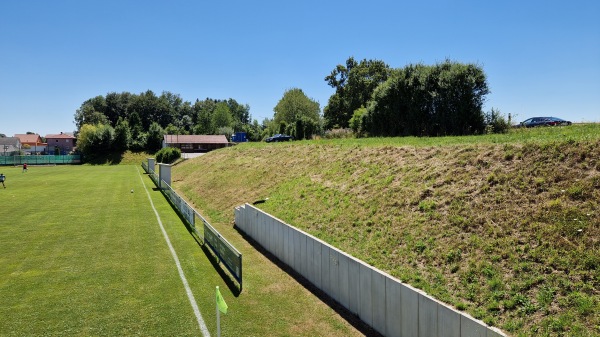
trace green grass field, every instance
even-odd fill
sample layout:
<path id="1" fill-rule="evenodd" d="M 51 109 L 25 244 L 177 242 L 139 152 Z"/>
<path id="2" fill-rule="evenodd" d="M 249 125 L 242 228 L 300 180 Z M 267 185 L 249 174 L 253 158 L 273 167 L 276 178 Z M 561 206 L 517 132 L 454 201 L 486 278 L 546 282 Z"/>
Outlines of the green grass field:
<path id="1" fill-rule="evenodd" d="M 363 335 L 333 310 L 246 243 L 236 238 L 234 242 L 244 255 L 244 288 L 240 295 L 215 266 L 190 234 L 170 205 L 138 165 L 118 165 L 114 166 L 80 166 L 30 167 L 26 174 L 19 168 L 1 166 L 0 171 L 7 176 L 6 189 L 0 189 L 0 336 L 201 336 L 200 328 L 145 190 L 149 192 L 172 244 L 179 258 L 184 273 L 210 333 L 216 336 L 215 286 L 219 286 L 229 306 L 229 314 L 221 316 L 222 336 L 310 336 L 326 334 L 332 336 Z"/>

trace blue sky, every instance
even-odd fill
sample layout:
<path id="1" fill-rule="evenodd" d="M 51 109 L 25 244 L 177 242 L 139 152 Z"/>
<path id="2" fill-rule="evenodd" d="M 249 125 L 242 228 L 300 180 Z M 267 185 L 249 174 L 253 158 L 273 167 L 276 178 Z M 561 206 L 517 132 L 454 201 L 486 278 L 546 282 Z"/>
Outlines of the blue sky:
<path id="1" fill-rule="evenodd" d="M 493 107 L 506 114 L 511 113 L 518 122 L 534 115 L 552 115 L 575 121 L 600 121 L 600 0 L 547 1 L 378 1 L 259 1 L 213 1 L 53 0 L 0 0 L 0 132 L 10 136 L 31 131 L 42 135 L 74 131 L 74 113 L 86 99 L 111 92 L 170 91 L 191 102 L 208 97 L 221 99 L 234 98 L 240 103 L 249 105 L 252 118 L 260 121 L 273 115 L 273 108 L 288 88 L 300 88 L 324 107 L 333 91 L 323 80 L 337 64 L 343 64 L 350 57 L 382 60 L 395 69 L 413 63 L 433 64 L 448 59 L 483 66 L 492 93 L 487 96 L 486 111 Z"/>

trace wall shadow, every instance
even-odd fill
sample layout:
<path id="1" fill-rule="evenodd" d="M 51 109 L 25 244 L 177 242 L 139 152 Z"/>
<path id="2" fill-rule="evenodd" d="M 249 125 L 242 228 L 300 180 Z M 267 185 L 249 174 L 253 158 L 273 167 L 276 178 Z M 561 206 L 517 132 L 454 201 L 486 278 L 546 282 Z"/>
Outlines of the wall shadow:
<path id="1" fill-rule="evenodd" d="M 352 313 L 346 308 L 337 302 L 323 291 L 314 285 L 304 277 L 264 248 L 256 241 L 251 237 L 245 233 L 238 227 L 234 224 L 234 229 L 256 250 L 289 275 L 306 289 L 321 300 L 351 325 L 366 336 L 371 337 L 383 337 L 383 335 L 364 322 L 356 315 Z"/>

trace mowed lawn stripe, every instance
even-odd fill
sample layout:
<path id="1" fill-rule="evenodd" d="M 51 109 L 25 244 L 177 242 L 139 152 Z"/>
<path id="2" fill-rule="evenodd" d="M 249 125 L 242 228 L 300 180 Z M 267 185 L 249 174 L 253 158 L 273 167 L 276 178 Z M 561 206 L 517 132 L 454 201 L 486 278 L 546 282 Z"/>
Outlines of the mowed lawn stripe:
<path id="1" fill-rule="evenodd" d="M 7 187 L 0 195 L 1 214 L 0 219 L 0 324 L 3 335 L 132 335 L 201 335 L 171 256 L 163 238 L 146 195 L 142 191 L 136 166 L 59 166 L 55 167 L 32 167 L 26 174 L 17 169 L 6 169 Z M 194 244 L 186 249 L 200 251 L 159 191 L 152 196 L 160 212 L 166 212 L 166 231 L 178 232 L 173 246 Z M 205 269 L 199 264 L 187 267 Z"/>
<path id="2" fill-rule="evenodd" d="M 149 194 L 147 185 L 143 187 L 148 197 L 151 206 L 156 216 L 157 221 L 165 239 L 167 245 L 177 267 L 178 272 L 181 280 L 186 292 L 186 294 L 192 307 L 197 320 L 201 331 L 203 336 L 207 337 L 211 336 L 207 328 L 199 309 L 186 277 L 182 269 L 181 264 L 165 229 L 159 214 L 155 207 L 150 194 Z M 143 185 L 144 183 L 138 168 L 138 174 Z M 133 188 L 131 191 L 133 192 Z"/>

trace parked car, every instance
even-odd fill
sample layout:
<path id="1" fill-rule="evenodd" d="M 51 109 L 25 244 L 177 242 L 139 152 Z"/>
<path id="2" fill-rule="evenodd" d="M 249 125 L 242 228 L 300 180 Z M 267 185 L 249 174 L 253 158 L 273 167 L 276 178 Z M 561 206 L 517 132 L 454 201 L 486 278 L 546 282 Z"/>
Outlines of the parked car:
<path id="1" fill-rule="evenodd" d="M 269 142 L 275 142 L 290 141 L 294 138 L 293 137 L 288 135 L 282 134 L 275 134 L 274 136 L 270 137 L 269 137 L 264 141 Z"/>
<path id="2" fill-rule="evenodd" d="M 569 121 L 554 117 L 535 117 L 525 120 L 519 124 L 523 127 L 528 127 L 526 128 L 541 126 L 550 126 L 565 125 L 569 125 L 573 124 Z"/>
<path id="3" fill-rule="evenodd" d="M 555 126 L 558 125 L 562 125 L 567 126 L 572 124 L 572 122 L 571 121 L 567 121 L 559 118 L 553 117 L 549 117 L 549 119 L 553 122 Z"/>

